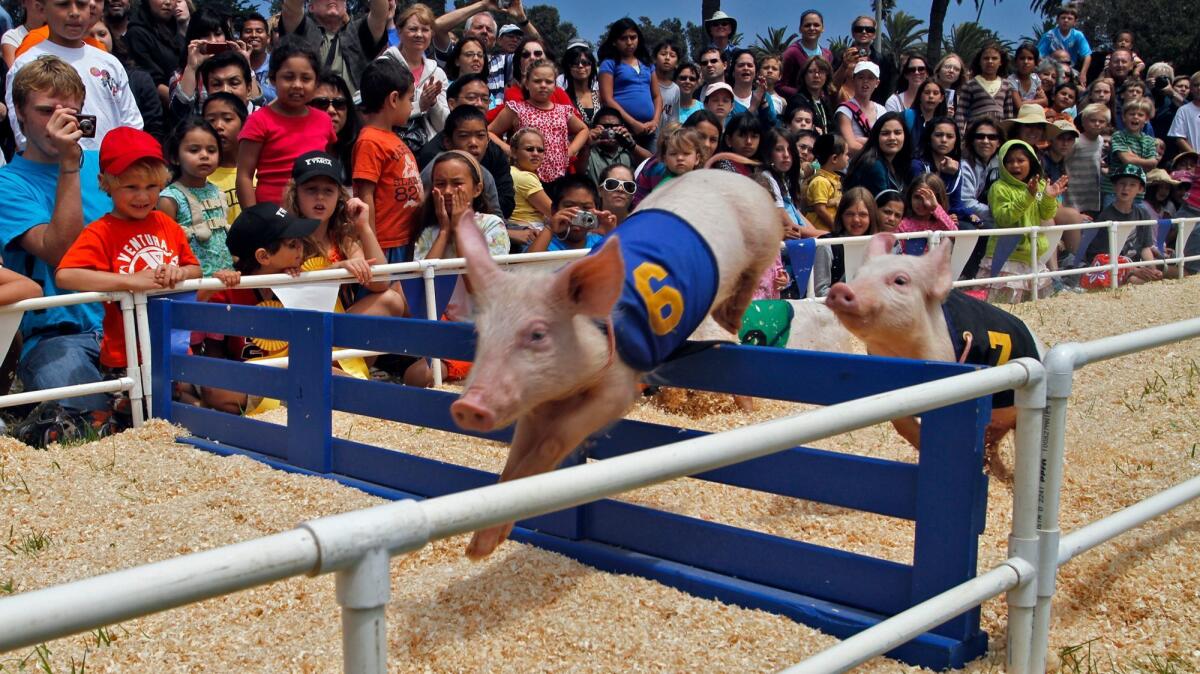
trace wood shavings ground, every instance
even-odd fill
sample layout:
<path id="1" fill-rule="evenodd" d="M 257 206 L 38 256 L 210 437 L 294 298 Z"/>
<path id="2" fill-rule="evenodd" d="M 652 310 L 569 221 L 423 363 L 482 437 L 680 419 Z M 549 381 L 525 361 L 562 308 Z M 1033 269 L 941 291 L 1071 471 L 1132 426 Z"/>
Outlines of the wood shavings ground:
<path id="1" fill-rule="evenodd" d="M 396 672 L 771 672 L 834 644 L 833 638 L 779 616 L 701 600 L 644 579 L 602 573 L 557 555 L 511 542 L 482 564 L 464 559 L 465 535 L 393 560 L 393 594 L 389 609 L 389 667 Z M 14 550 L 0 548 L 0 593 L 21 592 L 282 531 L 304 520 L 374 505 L 380 500 L 328 481 L 274 471 L 245 458 L 221 458 L 172 442 L 179 429 L 153 422 L 141 429 L 83 446 L 36 451 L 9 439 L 0 439 L 0 539 Z M 1200 340 L 1099 364 L 1079 373 L 1070 411 L 1062 528 L 1066 533 L 1200 472 Z M 67 671 L 86 656 L 87 671 L 329 672 L 341 670 L 340 629 L 332 577 L 294 579 L 45 644 L 53 671 Z M 1100 672 L 1170 658 L 1179 672 L 1200 670 L 1200 505 L 1192 504 L 1080 557 L 1061 570 L 1054 610 L 1051 660 L 1057 668 L 1059 649 L 1087 642 Z M 913 529 L 910 523 L 688 479 L 627 493 L 624 500 L 910 563 Z M 1196 316 L 1200 278 L 1080 296 L 1068 296 L 1012 307 L 1048 343 L 1090 339 Z M 495 471 L 507 455 L 504 446 L 338 413 L 333 422 L 339 436 Z M 759 400 L 751 415 L 729 408 L 695 419 L 640 402 L 631 418 L 716 431 L 803 411 L 804 406 Z M 1012 492 L 993 481 L 980 551 L 980 571 L 1005 559 Z M 883 424 L 815 444 L 819 447 L 905 461 L 916 455 Z M 983 627 L 991 634 L 991 653 L 966 667 L 967 672 L 1003 672 L 1006 608 L 1001 598 L 982 606 Z M 39 664 L 35 653 L 0 653 L 0 671 L 32 670 Z M 855 671 L 874 672 L 919 671 L 884 658 Z M 282 423 L 285 409 L 266 417 Z"/>

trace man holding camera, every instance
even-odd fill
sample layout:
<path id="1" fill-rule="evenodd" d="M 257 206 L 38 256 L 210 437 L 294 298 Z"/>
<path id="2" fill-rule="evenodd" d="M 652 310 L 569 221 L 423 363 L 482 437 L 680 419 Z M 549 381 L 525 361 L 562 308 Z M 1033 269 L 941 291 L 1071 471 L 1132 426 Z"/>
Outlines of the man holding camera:
<path id="1" fill-rule="evenodd" d="M 15 104 L 12 117 L 27 136 L 26 149 L 0 170 L 0 193 L 5 195 L 5 208 L 0 209 L 0 240 L 5 266 L 33 279 L 48 297 L 66 294 L 54 284 L 54 269 L 85 226 L 112 208 L 111 199 L 99 189 L 99 151 L 80 148 L 83 139 L 77 112 L 85 103 L 85 83 L 71 66 L 56 57 L 45 57 L 31 61 L 10 80 L 10 98 Z M 95 303 L 52 308 L 24 314 L 20 331 L 24 341 L 18 372 L 26 390 L 38 390 L 100 381 L 99 350 L 103 307 Z M 110 406 L 106 394 L 77 397 L 59 401 L 63 407 L 82 414 L 106 413 Z"/>
<path id="2" fill-rule="evenodd" d="M 631 169 L 635 166 L 651 156 L 650 152 L 637 144 L 615 108 L 602 108 L 596 113 L 590 133 L 589 151 L 586 167 L 586 173 L 596 184 L 600 183 L 600 176 L 604 169 L 613 164 L 621 164 Z"/>
<path id="3" fill-rule="evenodd" d="M 49 38 L 33 46 L 16 59 L 7 76 L 6 101 L 9 111 L 14 109 L 13 83 L 15 76 L 24 67 L 47 56 L 53 56 L 70 65 L 78 75 L 86 92 L 86 102 L 81 98 L 83 109 L 76 122 L 83 135 L 79 143 L 86 150 L 98 150 L 103 136 L 111 129 L 122 125 L 143 129 L 143 120 L 130 87 L 126 71 L 118 59 L 104 51 L 85 43 L 84 38 L 96 19 L 100 5 L 90 0 L 34 0 L 37 6 L 44 11 Z M 17 116 L 9 115 L 18 148 L 25 148 L 26 139 Z"/>

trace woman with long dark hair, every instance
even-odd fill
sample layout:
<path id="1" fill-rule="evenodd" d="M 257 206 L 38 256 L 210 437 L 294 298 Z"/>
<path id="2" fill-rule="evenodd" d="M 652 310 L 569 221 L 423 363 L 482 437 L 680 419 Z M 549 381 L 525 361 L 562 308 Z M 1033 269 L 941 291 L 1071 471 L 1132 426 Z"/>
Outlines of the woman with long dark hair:
<path id="1" fill-rule="evenodd" d="M 914 174 L 921 171 L 919 163 L 914 171 L 911 134 L 906 131 L 902 115 L 895 112 L 887 112 L 878 118 L 862 150 L 849 166 L 844 184 L 846 189 L 857 186 L 865 187 L 874 195 L 888 188 L 903 191 Z"/>
<path id="2" fill-rule="evenodd" d="M 344 169 L 343 184 L 350 185 L 349 171 L 353 165 L 352 154 L 355 141 L 362 127 L 362 122 L 348 85 L 340 75 L 328 70 L 324 70 L 319 74 L 315 96 L 307 103 L 310 107 L 322 110 L 328 114 L 333 124 L 337 139 L 330 152 L 338 157 Z"/>
<path id="3" fill-rule="evenodd" d="M 930 78 L 917 87 L 917 94 L 910 107 L 903 111 L 906 128 L 913 136 L 913 144 L 918 147 L 922 144 L 923 132 L 927 123 L 936 117 L 947 115 L 947 110 L 944 90 L 940 84 Z"/>
<path id="4" fill-rule="evenodd" d="M 648 47 L 639 27 L 632 19 L 625 17 L 613 23 L 599 50 L 600 67 L 599 72 L 600 94 L 601 104 L 618 110 L 623 121 L 641 145 L 647 146 L 657 129 L 662 114 L 662 101 L 658 88 L 653 81 L 653 66 Z"/>
<path id="5" fill-rule="evenodd" d="M 961 195 L 962 180 L 961 147 L 961 135 L 953 118 L 943 115 L 931 118 L 926 124 L 919 146 L 919 159 L 927 172 L 937 174 L 943 182 L 946 189 L 949 204 L 946 211 L 958 217 L 960 228 L 969 228 L 975 221 L 971 220 L 971 214 L 963 205 Z"/>
<path id="6" fill-rule="evenodd" d="M 480 39 L 472 36 L 466 36 L 454 44 L 447 56 L 444 68 L 448 81 L 452 82 L 462 75 L 475 74 L 489 75 L 489 66 L 486 47 Z"/>
<path id="7" fill-rule="evenodd" d="M 574 44 L 566 50 L 560 65 L 562 87 L 585 122 L 590 126 L 596 113 L 601 108 L 599 96 L 596 58 L 587 44 Z"/>

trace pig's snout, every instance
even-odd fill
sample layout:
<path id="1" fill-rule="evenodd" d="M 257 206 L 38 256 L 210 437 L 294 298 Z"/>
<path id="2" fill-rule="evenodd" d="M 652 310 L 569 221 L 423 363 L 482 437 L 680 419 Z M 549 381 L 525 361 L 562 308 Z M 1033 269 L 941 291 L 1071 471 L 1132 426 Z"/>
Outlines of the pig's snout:
<path id="1" fill-rule="evenodd" d="M 826 306 L 836 313 L 853 313 L 857 307 L 857 299 L 853 290 L 846 283 L 837 283 L 832 286 L 829 291 L 826 298 Z"/>
<path id="2" fill-rule="evenodd" d="M 494 412 L 479 401 L 477 397 L 468 393 L 451 404 L 451 414 L 456 424 L 465 430 L 480 432 L 487 432 L 493 430 L 496 424 L 496 416 Z"/>

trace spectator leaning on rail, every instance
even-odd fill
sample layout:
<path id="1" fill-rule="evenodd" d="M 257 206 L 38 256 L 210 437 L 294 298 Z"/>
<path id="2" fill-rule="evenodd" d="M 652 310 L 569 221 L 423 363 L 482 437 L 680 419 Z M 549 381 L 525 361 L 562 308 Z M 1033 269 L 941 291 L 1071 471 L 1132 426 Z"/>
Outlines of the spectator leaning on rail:
<path id="1" fill-rule="evenodd" d="M 80 149 L 76 112 L 84 105 L 85 87 L 75 69 L 60 59 L 49 57 L 33 61 L 11 79 L 14 118 L 28 137 L 27 148 L 0 171 L 0 191 L 7 203 L 0 213 L 0 241 L 6 266 L 32 278 L 48 297 L 67 294 L 55 285 L 54 268 L 85 226 L 112 208 L 111 199 L 98 188 L 99 163 L 97 151 Z M 27 391 L 98 382 L 103 378 L 98 365 L 103 309 L 100 304 L 81 304 L 25 313 L 20 330 L 24 341 L 18 374 Z M 63 406 L 79 412 L 107 412 L 110 402 L 104 393 L 60 400 Z"/>
<path id="2" fill-rule="evenodd" d="M 79 143 L 86 149 L 98 149 L 100 141 L 108 130 L 122 125 L 142 129 L 143 121 L 130 87 L 126 72 L 119 60 L 101 49 L 85 43 L 84 38 L 91 27 L 92 5 L 88 0 L 37 0 L 44 10 L 50 36 L 18 56 L 8 74 L 6 104 L 11 111 L 13 107 L 12 84 L 15 74 L 32 62 L 44 56 L 54 56 L 71 65 L 77 72 L 87 92 L 84 113 L 94 115 L 94 136 L 82 138 Z M 26 140 L 14 115 L 11 120 L 18 148 L 23 147 Z"/>
<path id="3" fill-rule="evenodd" d="M 387 46 L 388 0 L 370 0 L 367 15 L 355 18 L 348 17 L 346 0 L 312 0 L 305 12 L 304 0 L 283 0 L 280 28 L 284 36 L 293 35 L 317 52 L 322 67 L 341 75 L 357 97 L 359 87 L 359 78 L 369 62 Z"/>

